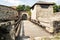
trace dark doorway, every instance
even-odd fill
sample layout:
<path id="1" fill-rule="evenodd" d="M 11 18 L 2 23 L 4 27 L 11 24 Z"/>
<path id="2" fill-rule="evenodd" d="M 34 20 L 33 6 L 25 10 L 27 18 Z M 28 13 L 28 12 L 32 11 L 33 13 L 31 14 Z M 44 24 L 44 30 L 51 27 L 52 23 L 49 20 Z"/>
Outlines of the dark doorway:
<path id="1" fill-rule="evenodd" d="M 25 14 L 22 15 L 22 20 L 27 20 L 27 15 Z"/>

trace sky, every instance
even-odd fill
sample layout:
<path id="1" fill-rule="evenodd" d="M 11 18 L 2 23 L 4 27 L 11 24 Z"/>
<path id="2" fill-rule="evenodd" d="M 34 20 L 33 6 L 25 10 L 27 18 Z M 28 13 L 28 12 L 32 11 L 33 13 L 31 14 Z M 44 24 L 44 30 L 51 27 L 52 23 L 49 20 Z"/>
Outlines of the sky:
<path id="1" fill-rule="evenodd" d="M 60 5 L 60 0 L 0 0 L 0 4 L 3 5 L 10 6 L 14 6 L 23 5 L 27 5 L 31 6 L 38 1 L 43 1 L 50 2 L 54 2 L 58 5 Z"/>

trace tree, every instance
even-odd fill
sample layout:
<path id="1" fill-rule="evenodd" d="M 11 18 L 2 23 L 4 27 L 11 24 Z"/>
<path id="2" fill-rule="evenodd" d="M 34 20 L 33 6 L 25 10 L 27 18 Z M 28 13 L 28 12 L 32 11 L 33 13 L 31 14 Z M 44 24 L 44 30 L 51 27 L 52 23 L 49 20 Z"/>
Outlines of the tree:
<path id="1" fill-rule="evenodd" d="M 16 8 L 17 11 L 27 11 L 28 15 L 30 15 L 31 17 L 30 6 L 20 5 L 19 4 Z"/>
<path id="2" fill-rule="evenodd" d="M 59 7 L 56 5 L 54 5 L 53 10 L 54 8 L 54 12 L 58 12 L 59 10 L 58 11 Z"/>
<path id="3" fill-rule="evenodd" d="M 60 5 L 56 5 L 56 3 L 53 8 L 54 12 L 60 12 Z"/>
<path id="4" fill-rule="evenodd" d="M 21 9 L 21 11 L 25 10 L 25 5 L 18 5 L 16 8 L 16 10 L 20 11 Z"/>
<path id="5" fill-rule="evenodd" d="M 26 11 L 30 11 L 30 6 L 26 6 L 25 9 Z"/>
<path id="6" fill-rule="evenodd" d="M 60 11 L 60 4 L 59 6 L 59 13 Z"/>
<path id="7" fill-rule="evenodd" d="M 25 11 L 23 10 L 27 11 L 30 11 L 30 6 L 20 5 L 18 5 L 16 9 L 18 10 Z"/>

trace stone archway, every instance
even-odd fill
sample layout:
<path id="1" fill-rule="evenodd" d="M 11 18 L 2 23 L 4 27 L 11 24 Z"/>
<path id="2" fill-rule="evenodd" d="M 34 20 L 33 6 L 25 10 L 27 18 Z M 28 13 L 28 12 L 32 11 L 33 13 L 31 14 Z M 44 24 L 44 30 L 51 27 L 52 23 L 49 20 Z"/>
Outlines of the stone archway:
<path id="1" fill-rule="evenodd" d="M 23 14 L 22 16 L 22 20 L 27 20 L 27 14 Z"/>

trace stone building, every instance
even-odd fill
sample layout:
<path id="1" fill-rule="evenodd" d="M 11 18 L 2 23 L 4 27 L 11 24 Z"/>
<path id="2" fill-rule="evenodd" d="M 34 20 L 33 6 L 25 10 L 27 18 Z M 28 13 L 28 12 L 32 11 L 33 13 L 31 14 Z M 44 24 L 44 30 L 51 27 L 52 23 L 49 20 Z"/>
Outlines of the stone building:
<path id="1" fill-rule="evenodd" d="M 31 8 L 31 14 L 32 12 L 31 17 L 31 19 L 36 20 L 38 20 L 39 17 L 49 17 L 53 15 L 53 7 L 54 3 L 48 2 L 38 1 L 38 2 L 34 4 Z"/>
<path id="2" fill-rule="evenodd" d="M 59 28 L 60 25 L 57 24 L 60 24 L 60 13 L 53 13 L 53 7 L 54 3 L 49 2 L 51 3 L 47 2 L 42 2 L 40 1 L 36 3 L 31 7 L 31 14 L 32 12 L 31 19 L 32 21 L 39 24 L 40 26 L 41 24 L 43 28 L 44 27 L 48 32 L 53 33 L 57 33 L 55 32 L 59 31 L 60 27 Z"/>

